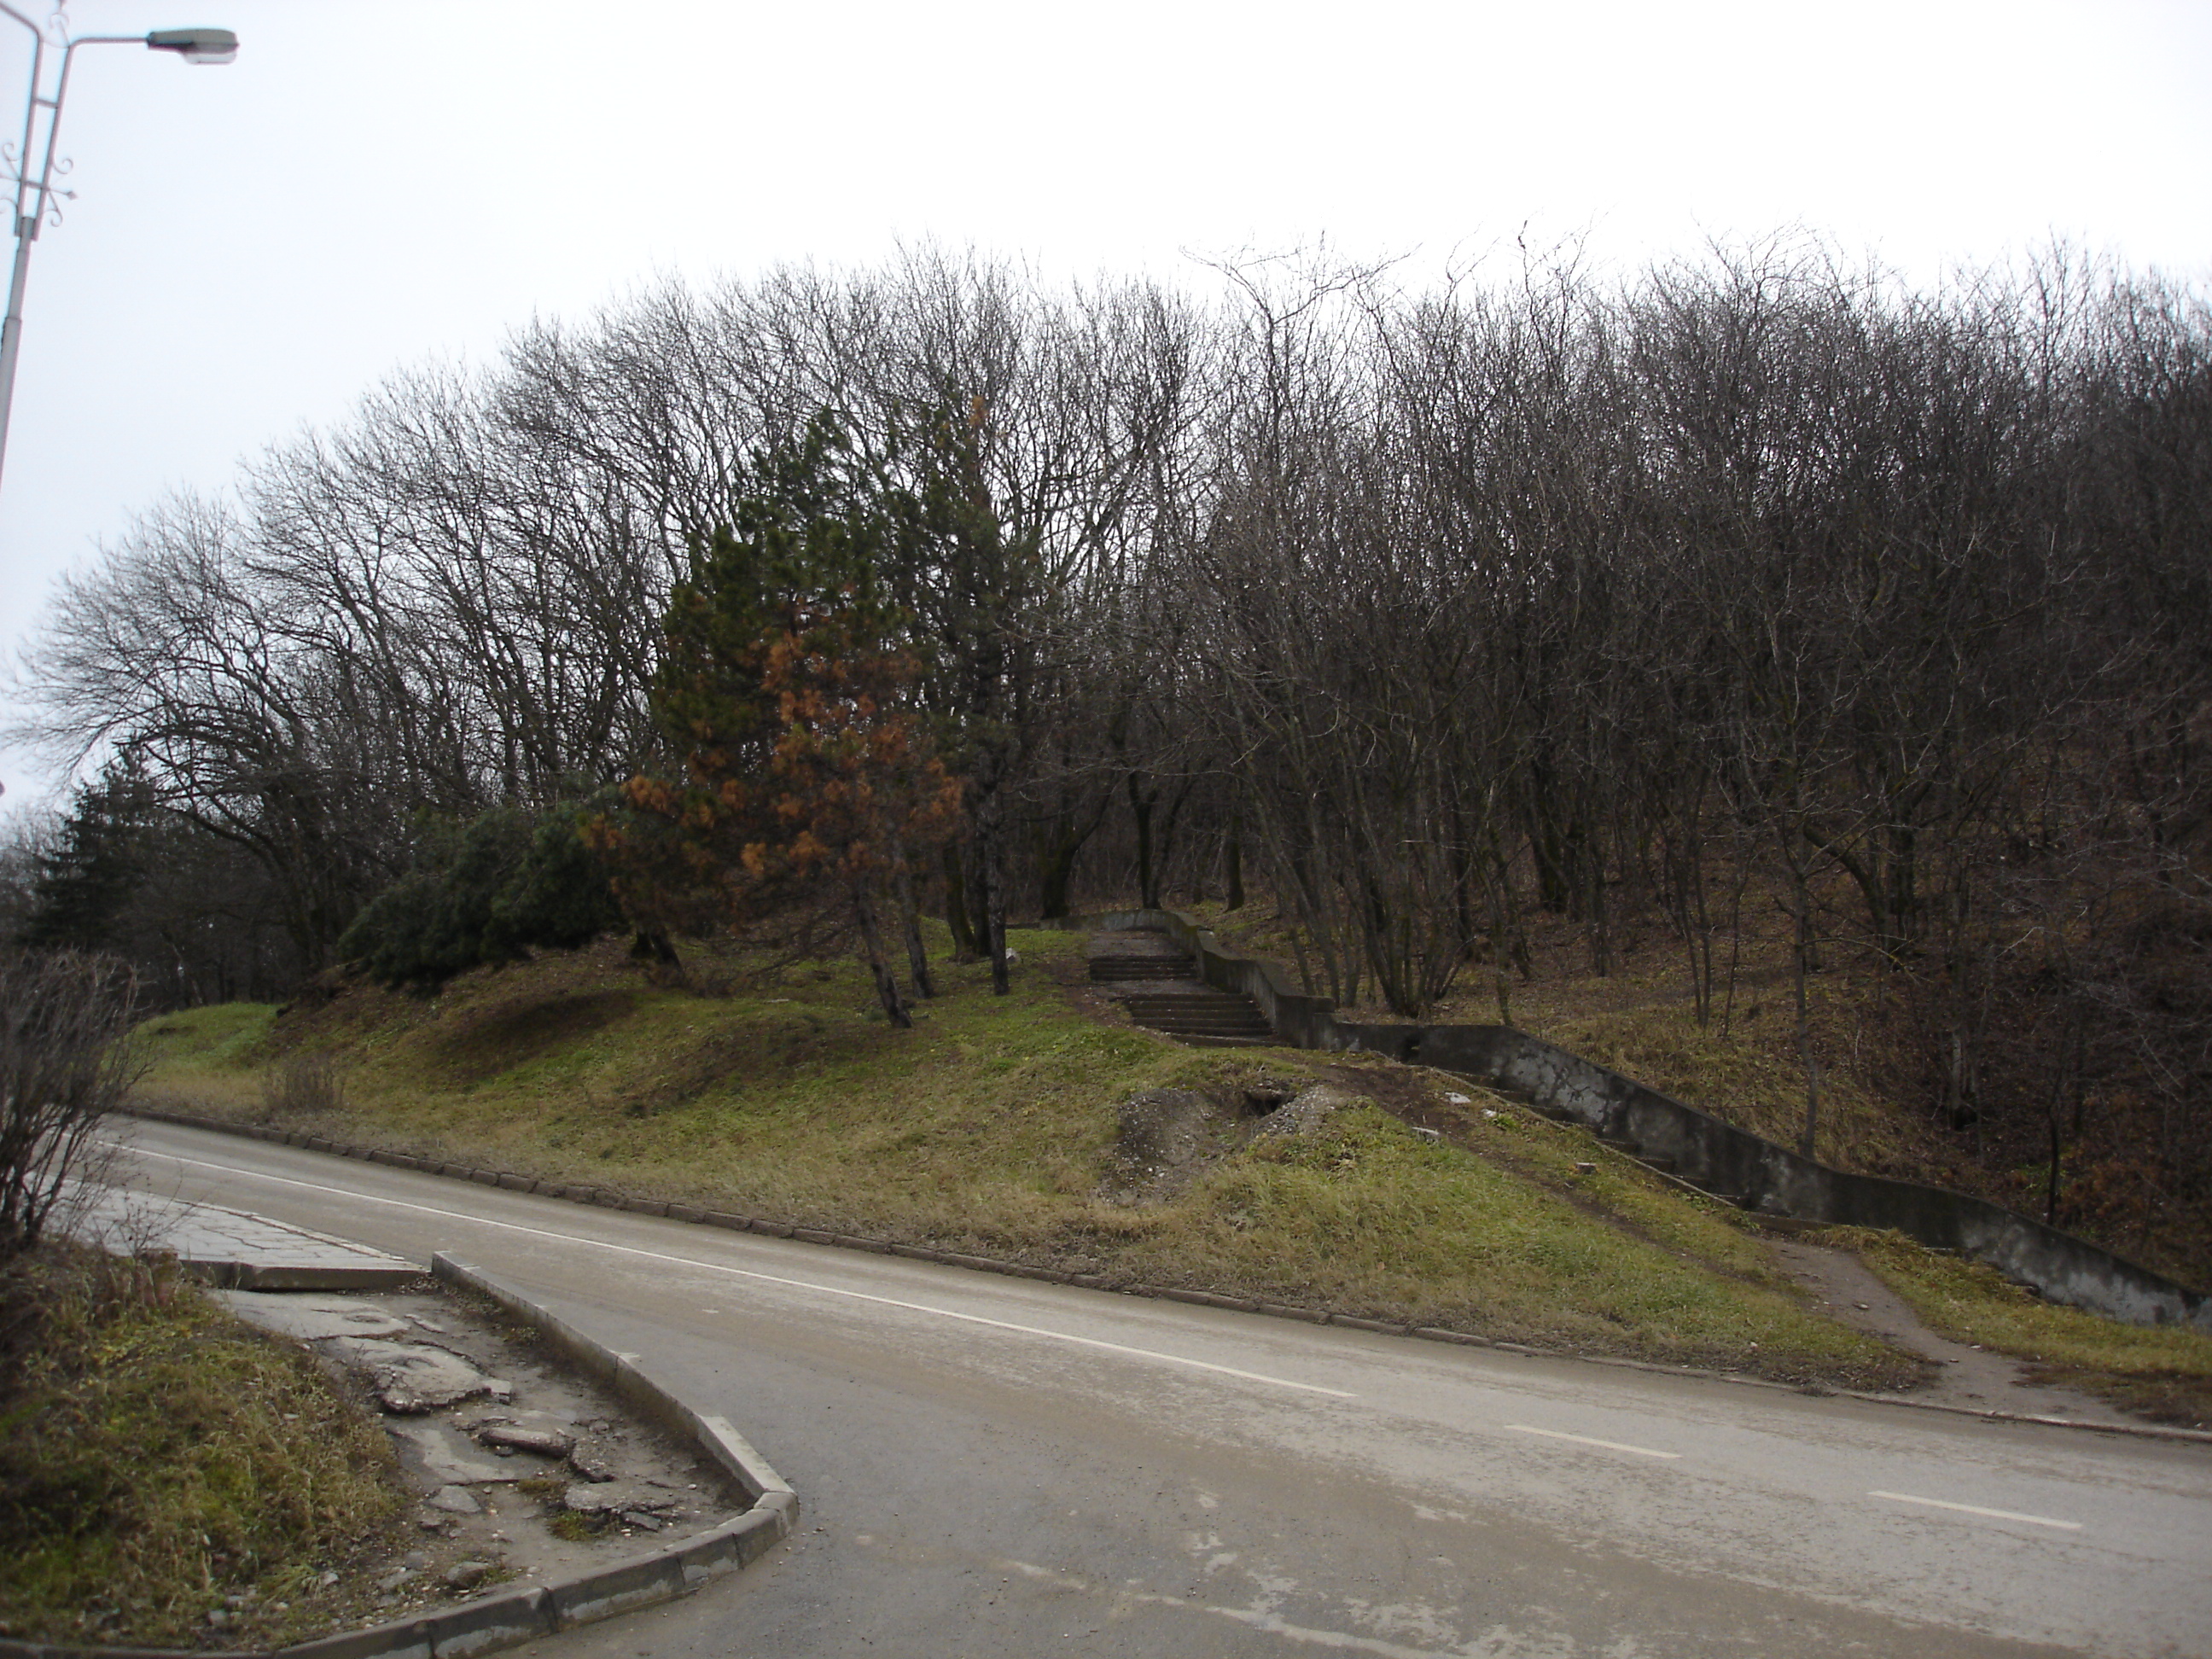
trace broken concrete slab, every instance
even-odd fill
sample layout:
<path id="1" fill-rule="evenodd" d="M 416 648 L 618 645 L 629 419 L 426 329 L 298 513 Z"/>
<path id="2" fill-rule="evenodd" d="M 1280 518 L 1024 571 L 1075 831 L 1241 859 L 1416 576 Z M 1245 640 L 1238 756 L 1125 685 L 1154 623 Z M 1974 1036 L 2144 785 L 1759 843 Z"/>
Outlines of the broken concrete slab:
<path id="1" fill-rule="evenodd" d="M 459 1432 L 441 1420 L 421 1419 L 387 1421 L 386 1430 L 408 1449 L 428 1477 L 449 1486 L 468 1486 L 515 1481 L 532 1472 L 528 1466 L 486 1456 Z"/>
<path id="2" fill-rule="evenodd" d="M 648 1513 L 678 1508 L 683 1501 L 681 1495 L 631 1480 L 618 1480 L 602 1483 L 575 1483 L 566 1488 L 562 1500 L 567 1508 L 587 1515 L 606 1515 L 634 1510 Z"/>
<path id="3" fill-rule="evenodd" d="M 475 1437 L 482 1445 L 532 1453 L 556 1460 L 565 1458 L 574 1447 L 573 1437 L 556 1430 L 514 1424 L 486 1424 L 475 1430 Z"/>
<path id="4" fill-rule="evenodd" d="M 339 1337 L 383 1338 L 406 1334 L 410 1328 L 409 1322 L 352 1297 L 319 1292 L 222 1290 L 215 1293 L 236 1315 L 258 1327 L 301 1340 L 313 1340 Z"/>
<path id="5" fill-rule="evenodd" d="M 330 1340 L 329 1351 L 342 1362 L 368 1373 L 374 1390 L 387 1411 L 405 1414 L 422 1413 L 482 1395 L 501 1395 L 509 1386 L 481 1372 L 467 1361 L 445 1349 L 425 1345 L 349 1336 Z"/>

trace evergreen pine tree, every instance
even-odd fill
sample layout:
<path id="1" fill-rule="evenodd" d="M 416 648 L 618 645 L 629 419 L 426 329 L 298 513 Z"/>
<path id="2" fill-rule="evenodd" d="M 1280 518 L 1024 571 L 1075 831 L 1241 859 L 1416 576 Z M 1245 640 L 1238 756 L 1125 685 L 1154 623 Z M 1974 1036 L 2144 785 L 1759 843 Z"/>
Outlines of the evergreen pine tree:
<path id="1" fill-rule="evenodd" d="M 150 783 L 134 765 L 119 762 L 79 790 L 56 848 L 40 858 L 21 943 L 33 948 L 102 951 L 114 948 L 129 906 L 143 882 L 157 811 Z"/>

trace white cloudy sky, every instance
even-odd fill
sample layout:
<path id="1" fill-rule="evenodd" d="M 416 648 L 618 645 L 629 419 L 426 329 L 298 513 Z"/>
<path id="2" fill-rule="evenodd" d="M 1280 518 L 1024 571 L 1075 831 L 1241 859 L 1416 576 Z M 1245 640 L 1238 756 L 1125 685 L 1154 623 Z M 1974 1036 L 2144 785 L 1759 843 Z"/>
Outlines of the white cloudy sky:
<path id="1" fill-rule="evenodd" d="M 750 272 L 784 260 L 867 261 L 902 240 L 975 244 L 1069 274 L 1139 270 L 1199 277 L 1188 255 L 1328 240 L 1349 254 L 1450 252 L 1586 231 L 1599 254 L 1624 262 L 1799 224 L 1925 278 L 2060 235 L 2182 276 L 2212 276 L 2212 0 L 1489 3 L 1121 0 L 1111 7 L 939 0 L 805 5 L 489 0 L 76 0 L 68 15 L 79 34 L 213 23 L 242 36 L 235 65 L 198 70 L 132 46 L 82 52 L 63 137 L 78 197 L 37 244 L 0 511 L 0 648 L 33 625 L 52 580 L 173 488 L 220 489 L 238 458 L 344 410 L 387 370 L 432 356 L 482 356 L 532 313 L 577 314 L 659 273 Z M 29 37 L 0 19 L 0 128 L 19 122 Z M 13 805 L 40 787 L 23 756 L 0 754 Z"/>

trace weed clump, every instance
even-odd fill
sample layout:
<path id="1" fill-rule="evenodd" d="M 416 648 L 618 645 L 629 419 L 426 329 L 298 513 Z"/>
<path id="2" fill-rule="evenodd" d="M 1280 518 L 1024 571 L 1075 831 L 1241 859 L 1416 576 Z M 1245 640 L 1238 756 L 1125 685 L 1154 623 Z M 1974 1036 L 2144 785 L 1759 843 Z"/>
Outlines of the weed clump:
<path id="1" fill-rule="evenodd" d="M 325 1049 L 290 1054 L 270 1067 L 263 1076 L 261 1094 L 262 1118 L 264 1122 L 286 1118 L 333 1115 L 343 1109 L 345 1095 L 343 1074 L 335 1056 Z"/>

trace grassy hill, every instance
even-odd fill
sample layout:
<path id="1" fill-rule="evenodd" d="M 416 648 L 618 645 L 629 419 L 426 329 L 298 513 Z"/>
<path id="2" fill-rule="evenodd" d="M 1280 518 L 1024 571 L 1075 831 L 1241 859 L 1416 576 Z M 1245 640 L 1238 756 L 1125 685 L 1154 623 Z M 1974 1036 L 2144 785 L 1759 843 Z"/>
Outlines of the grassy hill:
<path id="1" fill-rule="evenodd" d="M 1360 1057 L 1273 1050 L 1193 1050 L 1129 1025 L 1086 983 L 1080 936 L 1040 930 L 1012 936 L 1022 958 L 1011 997 L 992 998 L 985 967 L 954 967 L 908 1033 L 887 1027 L 859 969 L 840 962 L 757 973 L 740 957 L 708 965 L 729 988 L 712 996 L 647 984 L 613 944 L 464 977 L 429 1000 L 344 981 L 292 1006 L 207 1007 L 150 1023 L 157 1060 L 146 1091 L 197 1111 L 242 1120 L 306 1121 L 345 1139 L 848 1232 L 1103 1274 L 1110 1280 L 1205 1289 L 1574 1351 L 1735 1370 L 1805 1383 L 1893 1388 L 1913 1379 L 1920 1364 L 1814 1312 L 1779 1273 L 1751 1221 L 1458 1079 Z M 1261 1109 L 1320 1084 L 1322 1112 L 1302 1133 L 1267 1133 Z"/>

